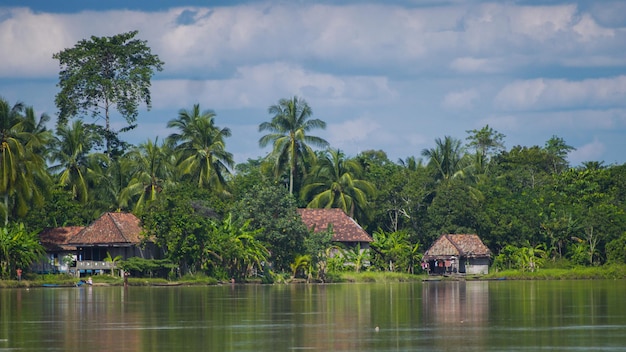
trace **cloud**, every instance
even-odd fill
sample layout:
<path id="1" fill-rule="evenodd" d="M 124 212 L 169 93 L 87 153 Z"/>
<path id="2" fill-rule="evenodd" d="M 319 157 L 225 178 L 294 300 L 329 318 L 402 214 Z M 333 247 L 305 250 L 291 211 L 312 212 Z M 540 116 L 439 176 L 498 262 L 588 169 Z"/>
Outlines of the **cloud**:
<path id="1" fill-rule="evenodd" d="M 327 126 L 328 136 L 328 142 L 336 148 L 340 149 L 344 149 L 352 152 L 356 150 L 361 151 L 360 149 L 362 145 L 366 144 L 365 142 L 372 139 L 386 138 L 381 135 L 376 136 L 374 132 L 380 132 L 382 126 L 375 121 L 367 118 L 359 118 L 357 119 L 349 120 L 334 124 L 330 124 Z"/>
<path id="2" fill-rule="evenodd" d="M 577 33 L 580 37 L 582 41 L 587 42 L 595 39 L 599 37 L 612 37 L 615 35 L 614 30 L 600 27 L 589 14 L 584 14 L 581 19 L 577 24 L 572 27 L 573 31 Z"/>
<path id="3" fill-rule="evenodd" d="M 445 108 L 455 110 L 468 110 L 473 108 L 474 102 L 476 100 L 480 97 L 479 93 L 474 89 L 468 89 L 466 90 L 448 93 L 444 98 L 442 105 Z"/>
<path id="4" fill-rule="evenodd" d="M 568 158 L 571 164 L 579 164 L 586 161 L 601 161 L 602 157 L 606 150 L 606 145 L 595 138 L 593 141 L 578 147 L 573 151 L 569 153 Z"/>
<path id="5" fill-rule="evenodd" d="M 0 77 L 37 77 L 51 74 L 58 70 L 58 64 L 53 61 L 52 56 L 61 46 L 62 40 L 58 39 L 64 36 L 61 17 L 49 14 L 42 14 L 36 15 L 27 8 L 0 8 L 0 33 L 0 63 Z"/>
<path id="6" fill-rule="evenodd" d="M 506 110 L 536 110 L 558 108 L 566 108 L 588 106 L 624 106 L 626 102 L 624 98 L 626 94 L 626 76 L 616 76 L 618 77 L 590 79 L 575 81 L 560 79 L 549 79 L 541 78 L 516 81 L 507 85 L 495 96 L 494 103 L 496 107 Z"/>
<path id="7" fill-rule="evenodd" d="M 453 70 L 463 73 L 481 72 L 484 73 L 494 73 L 499 72 L 503 70 L 502 64 L 499 59 L 490 59 L 470 57 L 462 57 L 458 58 L 455 58 L 450 65 Z"/>
<path id="8" fill-rule="evenodd" d="M 601 26 L 590 14 L 580 12 L 575 5 L 543 6 L 518 6 L 509 4 L 489 3 L 473 6 L 401 7 L 397 5 L 371 4 L 331 5 L 278 2 L 253 2 L 234 6 L 206 7 L 176 7 L 156 12 L 117 10 L 96 12 L 88 11 L 65 14 L 36 13 L 26 8 L 0 8 L 0 47 L 13 49 L 1 54 L 0 77 L 53 75 L 58 70 L 50 55 L 92 35 L 103 36 L 137 29 L 148 44 L 166 63 L 164 75 L 184 74 L 191 79 L 205 79 L 212 76 L 237 73 L 237 68 L 265 62 L 302 62 L 313 65 L 322 73 L 347 72 L 358 69 L 374 72 L 413 74 L 428 72 L 434 68 L 445 69 L 449 67 L 459 72 L 499 73 L 506 68 L 536 62 L 535 53 L 540 51 L 543 62 L 561 62 L 569 57 L 594 55 L 602 65 L 603 53 L 612 50 L 609 46 L 599 46 L 599 38 L 618 40 L 615 29 Z"/>
<path id="9" fill-rule="evenodd" d="M 74 8 L 71 12 L 48 13 L 26 8 L 0 7 L 0 96 L 34 105 L 38 111 L 53 112 L 58 65 L 50 56 L 92 35 L 107 36 L 135 29 L 165 64 L 164 71 L 157 73 L 152 81 L 152 112 L 140 111 L 139 124 L 148 128 L 132 132 L 143 141 L 151 134 L 169 133 L 164 126 L 181 109 L 188 109 L 198 102 L 203 109 L 215 109 L 219 124 L 234 130 L 228 144 L 238 158 L 258 152 L 258 123 L 268 118 L 266 107 L 296 94 L 307 100 L 318 117 L 328 122 L 327 139 L 351 155 L 366 149 L 383 149 L 390 157 L 416 155 L 425 147 L 431 147 L 434 139 L 448 135 L 464 139 L 464 131 L 482 128 L 486 123 L 521 145 L 542 143 L 554 133 L 583 146 L 586 142 L 579 135 L 593 135 L 608 146 L 603 153 L 617 155 L 621 149 L 605 137 L 626 126 L 626 55 L 626 19 L 623 2 L 552 2 L 550 6 L 531 6 L 529 1 L 452 1 L 414 5 L 407 2 L 340 2 L 239 1 L 227 6 L 159 6 L 159 11 L 120 10 L 86 11 Z"/>
<path id="10" fill-rule="evenodd" d="M 299 66 L 286 63 L 273 63 L 239 68 L 232 78 L 209 80 L 158 80 L 153 83 L 153 98 L 155 107 L 163 107 L 172 105 L 189 106 L 199 101 L 215 109 L 250 107 L 266 107 L 281 98 L 297 95 L 305 98 L 309 103 L 316 102 L 316 106 L 349 106 L 357 104 L 363 106 L 389 101 L 396 94 L 390 86 L 386 77 L 366 76 L 339 76 L 309 71 Z"/>

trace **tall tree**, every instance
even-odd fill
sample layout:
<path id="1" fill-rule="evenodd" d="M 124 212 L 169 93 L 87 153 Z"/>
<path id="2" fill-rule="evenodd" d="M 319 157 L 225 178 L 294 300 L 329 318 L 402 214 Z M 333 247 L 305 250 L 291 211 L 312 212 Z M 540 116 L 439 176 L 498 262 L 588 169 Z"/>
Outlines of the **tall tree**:
<path id="1" fill-rule="evenodd" d="M 174 164 L 173 154 L 168 144 L 164 143 L 158 144 L 158 138 L 153 142 L 149 140 L 135 148 L 125 155 L 123 162 L 128 163 L 132 177 L 129 183 L 122 192 L 124 201 L 127 201 L 132 198 L 136 197 L 135 209 L 141 209 L 148 201 L 154 201 L 159 193 L 172 182 L 172 175 Z"/>
<path id="2" fill-rule="evenodd" d="M 547 141 L 544 148 L 550 156 L 552 167 L 554 173 L 559 173 L 563 171 L 569 167 L 569 163 L 567 161 L 567 154 L 570 152 L 575 150 L 575 148 L 566 144 L 565 140 L 561 138 L 554 135 Z"/>
<path id="3" fill-rule="evenodd" d="M 181 110 L 177 119 L 169 120 L 167 127 L 179 129 L 179 133 L 173 133 L 167 138 L 176 145 L 176 150 L 180 153 L 178 165 L 183 174 L 190 175 L 199 187 L 214 187 L 218 190 L 224 190 L 226 185 L 225 176 L 230 173 L 229 168 L 234 167 L 233 155 L 225 150 L 225 138 L 231 136 L 230 128 L 219 128 L 214 123 L 215 113 L 210 110 L 201 112 L 199 104 L 195 104 L 192 110 Z"/>
<path id="4" fill-rule="evenodd" d="M 250 220 L 250 230 L 261 230 L 256 239 L 262 242 L 271 254 L 269 259 L 273 264 L 273 268 L 279 270 L 289 270 L 289 264 L 294 262 L 295 256 L 305 252 L 304 240 L 308 235 L 308 231 L 297 211 L 296 199 L 283 187 L 264 184 L 259 184 L 248 191 L 232 208 L 232 213 L 238 218 L 234 219 L 239 223 Z"/>
<path id="5" fill-rule="evenodd" d="M 440 138 L 435 139 L 436 147 L 422 150 L 422 156 L 429 158 L 428 166 L 433 168 L 435 170 L 437 179 L 447 181 L 459 175 L 461 175 L 465 168 L 469 164 L 463 147 L 461 141 L 447 135 L 442 141 Z"/>
<path id="6" fill-rule="evenodd" d="M 259 143 L 262 148 L 273 142 L 273 149 L 269 156 L 275 161 L 274 170 L 278 178 L 287 166 L 289 170 L 289 193 L 294 194 L 294 183 L 298 168 L 304 165 L 304 158 L 314 159 L 314 153 L 309 144 L 319 147 L 327 147 L 329 142 L 319 137 L 306 134 L 313 129 L 318 128 L 325 129 L 326 123 L 319 119 L 309 119 L 312 115 L 312 110 L 305 100 L 295 96 L 291 99 L 282 99 L 275 105 L 269 106 L 268 113 L 274 116 L 270 122 L 264 122 L 259 125 L 259 131 L 269 131 L 270 133 L 260 138 Z"/>
<path id="7" fill-rule="evenodd" d="M 81 40 L 72 48 L 67 48 L 53 55 L 53 58 L 59 60 L 60 68 L 58 86 L 62 89 L 56 96 L 55 101 L 59 111 L 59 125 L 64 125 L 71 117 L 80 117 L 84 114 L 90 114 L 93 118 L 104 118 L 104 132 L 107 144 L 107 153 L 111 153 L 112 144 L 118 141 L 117 132 L 112 130 L 110 122 L 111 113 L 114 108 L 121 114 L 129 125 L 118 132 L 124 132 L 136 127 L 135 123 L 138 115 L 138 107 L 140 103 L 146 103 L 148 110 L 151 106 L 151 97 L 150 93 L 151 79 L 155 71 L 161 71 L 164 63 L 157 56 L 152 54 L 147 42 L 135 38 L 139 31 L 132 31 L 108 37 L 100 37 L 92 36 L 90 40 Z"/>
<path id="8" fill-rule="evenodd" d="M 361 164 L 355 159 L 346 159 L 344 154 L 340 150 L 332 149 L 323 154 L 318 160 L 313 172 L 309 177 L 309 180 L 302 189 L 302 195 L 304 199 L 309 200 L 307 207 L 314 208 L 340 208 L 351 217 L 361 221 L 368 217 L 369 200 L 375 195 L 375 188 L 371 183 L 362 179 L 362 171 Z"/>
<path id="9" fill-rule="evenodd" d="M 0 97 L 0 195 L 2 202 L 0 209 L 4 216 L 4 224 L 8 224 L 9 214 L 13 213 L 18 216 L 24 216 L 34 203 L 42 204 L 44 192 L 47 188 L 48 176 L 45 170 L 45 159 L 35 151 L 41 151 L 45 144 L 47 131 L 45 129 L 37 130 L 37 126 L 31 118 L 27 118 L 22 114 L 25 108 L 21 102 L 12 106 L 5 100 Z"/>
<path id="10" fill-rule="evenodd" d="M 485 158 L 493 155 L 500 151 L 504 151 L 504 134 L 497 132 L 487 125 L 479 130 L 471 130 L 465 131 L 470 135 L 466 138 L 469 142 L 468 147 L 475 149 L 478 154 Z"/>
<path id="11" fill-rule="evenodd" d="M 53 174 L 58 175 L 58 183 L 63 187 L 69 189 L 73 199 L 79 200 L 83 204 L 87 202 L 89 198 L 89 178 L 98 174 L 99 165 L 105 160 L 105 155 L 98 153 L 91 153 L 93 146 L 98 143 L 99 137 L 94 131 L 87 126 L 80 120 L 74 120 L 70 126 L 60 126 L 57 130 L 57 137 L 53 143 L 53 147 L 50 153 L 50 159 L 53 164 L 49 169 Z"/>

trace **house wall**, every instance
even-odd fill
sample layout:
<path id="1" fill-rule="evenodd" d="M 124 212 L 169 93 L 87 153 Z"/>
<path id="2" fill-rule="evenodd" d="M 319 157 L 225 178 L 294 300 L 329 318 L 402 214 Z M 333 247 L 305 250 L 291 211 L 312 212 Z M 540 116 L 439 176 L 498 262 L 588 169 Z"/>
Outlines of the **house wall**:
<path id="1" fill-rule="evenodd" d="M 489 258 L 468 258 L 465 262 L 465 274 L 477 274 L 481 275 L 488 274 L 489 264 Z"/>
<path id="2" fill-rule="evenodd" d="M 119 255 L 125 260 L 132 257 L 138 257 L 146 259 L 154 259 L 159 257 L 157 247 L 152 243 L 147 243 L 144 248 L 135 245 L 122 247 L 120 246 L 98 246 L 80 247 L 78 251 L 78 260 L 83 260 L 102 261 L 110 254 L 111 258 L 114 258 Z"/>
<path id="3" fill-rule="evenodd" d="M 74 252 L 66 251 L 68 252 L 47 252 L 44 257 L 33 263 L 30 267 L 30 271 L 35 272 L 40 274 L 57 273 L 67 273 L 71 267 L 64 262 L 64 257 L 69 255 L 75 257 Z"/>

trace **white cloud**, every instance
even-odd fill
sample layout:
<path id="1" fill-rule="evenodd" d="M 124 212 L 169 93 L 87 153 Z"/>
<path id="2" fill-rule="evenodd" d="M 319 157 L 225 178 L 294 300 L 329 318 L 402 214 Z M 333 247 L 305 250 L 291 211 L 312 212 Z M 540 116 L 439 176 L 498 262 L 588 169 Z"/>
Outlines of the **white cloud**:
<path id="1" fill-rule="evenodd" d="M 444 98 L 442 105 L 445 108 L 455 110 L 467 110 L 472 109 L 474 105 L 474 101 L 478 99 L 480 95 L 477 90 L 473 89 L 467 89 L 467 90 L 452 92 L 448 93 Z"/>
<path id="2" fill-rule="evenodd" d="M 573 151 L 569 153 L 568 158 L 571 164 L 579 164 L 586 161 L 602 161 L 602 156 L 606 150 L 606 145 L 596 139 L 591 142 L 578 147 Z"/>
<path id="3" fill-rule="evenodd" d="M 491 59 L 468 57 L 462 57 L 460 58 L 455 58 L 450 65 L 450 68 L 459 72 L 464 73 L 478 72 L 487 73 L 493 73 L 501 71 L 503 67 L 502 66 L 498 59 Z"/>
<path id="4" fill-rule="evenodd" d="M 35 77 L 51 74 L 58 70 L 58 64 L 52 60 L 52 56 L 61 46 L 63 34 L 63 28 L 59 16 L 48 14 L 40 14 L 36 15 L 31 11 L 25 8 L 0 8 L 0 19 L 5 18 L 0 23 L 0 60 L 0 77 Z"/>
<path id="5" fill-rule="evenodd" d="M 240 67 L 234 77 L 220 80 L 158 80 L 153 83 L 153 98 L 155 107 L 176 106 L 189 106 L 199 101 L 216 109 L 242 107 L 266 107 L 281 98 L 296 95 L 303 96 L 309 103 L 318 102 L 317 106 L 339 105 L 346 106 L 357 104 L 362 106 L 393 99 L 395 93 L 388 83 L 386 77 L 364 76 L 338 76 L 308 71 L 299 66 L 283 63 L 274 63 L 248 67 Z"/>
<path id="6" fill-rule="evenodd" d="M 542 78 L 516 81 L 505 86 L 496 96 L 494 102 L 497 107 L 506 110 L 536 110 L 554 108 L 563 108 L 575 106 L 579 107 L 588 105 L 595 106 L 624 106 L 626 93 L 626 75 L 609 78 L 588 79 L 579 81 L 573 81 L 562 79 L 546 79 Z"/>
<path id="7" fill-rule="evenodd" d="M 581 38 L 581 40 L 586 42 L 594 39 L 598 37 L 613 37 L 615 34 L 613 30 L 600 27 L 589 14 L 584 14 L 581 19 L 577 24 L 572 27 L 573 31 L 577 33 Z"/>
<path id="8" fill-rule="evenodd" d="M 330 124 L 326 127 L 329 135 L 328 140 L 330 144 L 340 149 L 348 149 L 352 150 L 360 145 L 363 145 L 365 141 L 376 137 L 373 136 L 374 132 L 381 131 L 382 126 L 375 121 L 365 118 L 360 118 L 356 119 L 350 120 L 335 124 Z"/>
<path id="9" fill-rule="evenodd" d="M 499 73 L 506 67 L 525 64 L 539 51 L 546 62 L 560 62 L 570 57 L 592 55 L 602 59 L 604 51 L 590 50 L 599 48 L 591 39 L 614 36 L 615 29 L 602 27 L 587 13 L 580 14 L 575 5 L 553 6 L 522 6 L 494 3 L 471 6 L 402 7 L 382 4 L 328 5 L 263 2 L 219 7 L 179 7 L 157 12 L 146 12 L 121 10 L 97 12 L 89 11 L 66 14 L 35 13 L 25 8 L 0 8 L 0 47 L 13 49 L 0 54 L 3 64 L 0 68 L 0 77 L 23 75 L 52 75 L 58 70 L 50 55 L 93 35 L 102 36 L 137 29 L 140 35 L 165 62 L 166 74 L 186 73 L 189 78 L 202 78 L 224 72 L 225 67 L 236 73 L 236 67 L 256 65 L 260 62 L 309 62 L 325 70 L 348 70 L 357 68 L 389 72 L 415 73 L 448 66 L 460 72 Z M 575 38 L 586 42 L 571 45 Z M 188 19 L 180 24 L 181 15 Z"/>
<path id="10" fill-rule="evenodd" d="M 154 77 L 152 89 L 153 111 L 140 114 L 138 136 L 166 133 L 164 122 L 174 117 L 178 110 L 200 102 L 202 109 L 215 109 L 220 125 L 234 129 L 229 145 L 239 156 L 258 152 L 256 126 L 267 117 L 267 106 L 297 94 L 307 100 L 317 116 L 329 123 L 328 140 L 351 155 L 366 149 L 383 149 L 391 157 L 417 155 L 422 148 L 432 146 L 433 139 L 447 135 L 464 138 L 464 131 L 489 125 L 521 144 L 541 143 L 554 134 L 584 145 L 577 137 L 592 135 L 607 145 L 603 153 L 617 154 L 619 149 L 606 136 L 626 127 L 626 75 L 619 75 L 626 67 L 626 19 L 623 2 L 605 2 L 591 5 L 575 0 L 562 6 L 518 6 L 519 2 L 449 1 L 444 4 L 403 5 L 407 2 L 346 2 L 342 5 L 296 1 L 240 2 L 233 6 L 175 7 L 154 12 L 118 10 L 45 13 L 25 8 L 0 7 L 0 96 L 34 105 L 38 111 L 54 112 L 54 97 L 58 66 L 51 55 L 91 35 L 106 36 L 136 29 L 165 63 L 165 70 Z"/>

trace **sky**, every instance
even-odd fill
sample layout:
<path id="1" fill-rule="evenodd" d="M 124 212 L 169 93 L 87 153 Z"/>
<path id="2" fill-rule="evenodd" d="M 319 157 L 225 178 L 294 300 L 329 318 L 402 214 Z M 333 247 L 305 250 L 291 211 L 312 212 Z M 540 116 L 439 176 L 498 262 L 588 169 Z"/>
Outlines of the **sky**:
<path id="1" fill-rule="evenodd" d="M 626 163 L 626 1 L 481 1 L 477 0 L 307 1 L 271 1 L 75 0 L 54 1 L 3 0 L 0 4 L 0 96 L 13 104 L 19 101 L 55 118 L 59 64 L 51 55 L 93 36 L 109 36 L 134 30 L 166 65 L 152 79 L 152 109 L 141 108 L 136 129 L 121 136 L 134 145 L 175 133 L 165 125 L 183 110 L 199 103 L 201 110 L 214 110 L 216 126 L 231 128 L 232 136 L 226 139 L 226 147 L 238 163 L 265 156 L 270 148 L 260 149 L 258 125 L 272 119 L 267 108 L 282 99 L 297 96 L 307 101 L 313 111 L 313 117 L 327 122 L 327 129 L 309 131 L 352 157 L 365 150 L 384 150 L 392 161 L 420 155 L 423 149 L 435 147 L 435 139 L 449 136 L 465 141 L 469 131 L 488 126 L 505 135 L 505 147 L 543 145 L 554 135 L 576 149 L 567 156 L 572 166 L 588 161 L 602 161 L 606 165 Z M 118 115 L 113 127 L 122 128 L 125 123 Z"/>

